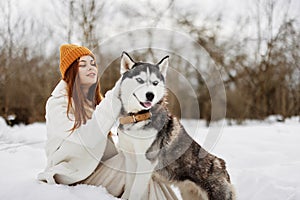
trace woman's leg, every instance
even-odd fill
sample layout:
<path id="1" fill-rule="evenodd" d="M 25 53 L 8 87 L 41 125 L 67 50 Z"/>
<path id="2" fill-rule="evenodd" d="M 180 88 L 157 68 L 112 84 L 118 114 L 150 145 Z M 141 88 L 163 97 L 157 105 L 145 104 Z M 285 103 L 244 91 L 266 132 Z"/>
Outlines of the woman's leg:
<path id="1" fill-rule="evenodd" d="M 116 197 L 117 197 L 121 196 L 124 191 L 125 183 L 126 179 L 126 175 L 124 167 L 125 165 L 125 160 L 123 154 L 121 153 L 113 157 L 98 165 L 98 166 L 94 172 L 86 179 L 79 183 L 84 184 L 85 184 L 105 187 L 109 193 Z"/>

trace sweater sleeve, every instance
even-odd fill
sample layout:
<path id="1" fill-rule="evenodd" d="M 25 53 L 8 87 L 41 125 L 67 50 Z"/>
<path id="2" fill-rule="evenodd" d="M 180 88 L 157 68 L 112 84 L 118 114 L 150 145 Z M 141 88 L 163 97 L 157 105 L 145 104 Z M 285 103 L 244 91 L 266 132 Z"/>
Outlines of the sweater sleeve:
<path id="1" fill-rule="evenodd" d="M 65 96 L 57 97 L 50 97 L 47 103 L 46 108 L 46 119 L 47 125 L 48 139 L 54 138 L 58 137 L 66 141 L 82 144 L 87 147 L 94 148 L 96 144 L 98 144 L 100 140 L 106 141 L 108 133 L 116 121 L 120 111 L 121 105 L 120 101 L 113 93 L 113 91 L 109 91 L 105 97 L 96 108 L 92 115 L 91 119 L 87 120 L 86 124 L 81 125 L 80 127 L 76 129 L 72 132 L 68 131 L 74 126 L 74 121 L 68 118 L 67 113 L 67 99 Z"/>

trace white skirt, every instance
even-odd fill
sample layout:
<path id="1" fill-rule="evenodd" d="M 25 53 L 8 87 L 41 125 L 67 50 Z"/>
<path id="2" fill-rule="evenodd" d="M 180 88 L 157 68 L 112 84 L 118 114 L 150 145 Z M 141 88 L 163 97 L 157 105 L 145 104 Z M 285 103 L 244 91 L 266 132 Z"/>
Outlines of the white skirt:
<path id="1" fill-rule="evenodd" d="M 80 184 L 85 184 L 105 187 L 109 193 L 116 197 L 121 197 L 124 191 L 126 179 L 125 164 L 125 159 L 124 154 L 120 153 L 115 156 L 107 160 L 103 164 L 99 164 L 93 173 L 86 179 L 80 182 Z M 178 199 L 174 192 L 170 186 L 156 180 L 156 179 L 152 178 L 149 183 L 147 192 L 148 196 L 147 200 L 176 200 Z"/>

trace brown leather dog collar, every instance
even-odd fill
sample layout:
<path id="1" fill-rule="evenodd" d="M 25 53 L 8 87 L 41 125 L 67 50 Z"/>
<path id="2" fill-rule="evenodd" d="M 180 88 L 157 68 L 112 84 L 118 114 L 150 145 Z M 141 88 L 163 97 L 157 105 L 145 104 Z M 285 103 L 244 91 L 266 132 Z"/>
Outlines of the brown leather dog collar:
<path id="1" fill-rule="evenodd" d="M 127 124 L 134 123 L 146 120 L 151 118 L 151 114 L 148 110 L 148 112 L 140 114 L 132 114 L 128 116 L 122 117 L 119 119 L 120 124 Z"/>

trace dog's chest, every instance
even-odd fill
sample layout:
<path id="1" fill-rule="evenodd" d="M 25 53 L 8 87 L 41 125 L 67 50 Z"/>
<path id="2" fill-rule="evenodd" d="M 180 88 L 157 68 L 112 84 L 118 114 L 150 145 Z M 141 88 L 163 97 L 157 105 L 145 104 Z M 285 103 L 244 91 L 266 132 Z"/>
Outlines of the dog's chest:
<path id="1" fill-rule="evenodd" d="M 148 149 L 151 145 L 155 139 L 157 134 L 157 130 L 154 128 L 144 126 L 146 125 L 148 120 L 142 122 L 131 124 L 127 124 L 123 126 L 124 127 L 118 129 L 119 141 L 119 145 L 122 150 L 125 150 L 131 152 L 140 153 L 144 154 Z"/>

